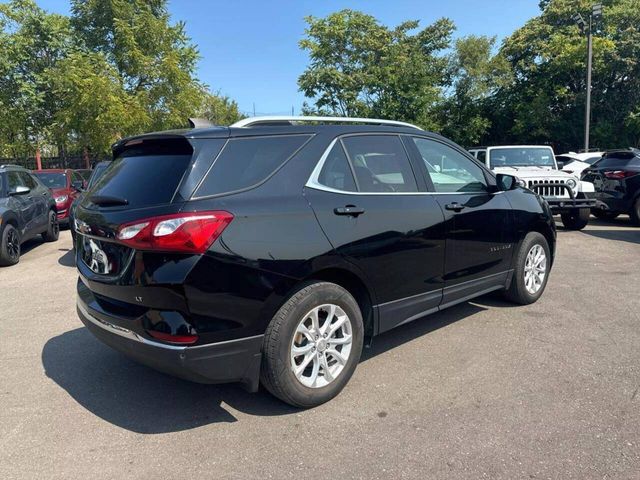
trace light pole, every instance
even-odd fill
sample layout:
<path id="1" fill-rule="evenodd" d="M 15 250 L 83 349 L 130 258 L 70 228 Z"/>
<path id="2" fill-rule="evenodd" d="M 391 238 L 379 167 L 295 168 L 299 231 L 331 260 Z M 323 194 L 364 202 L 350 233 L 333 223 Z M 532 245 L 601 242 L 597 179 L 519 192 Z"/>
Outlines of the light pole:
<path id="1" fill-rule="evenodd" d="M 592 65 L 592 31 L 594 22 L 602 17 L 602 4 L 594 4 L 589 14 L 588 25 L 581 14 L 577 13 L 573 17 L 580 29 L 582 33 L 587 33 L 587 77 L 586 96 L 585 119 L 585 130 L 584 147 L 585 153 L 589 151 L 590 124 L 591 102 L 591 87 Z"/>

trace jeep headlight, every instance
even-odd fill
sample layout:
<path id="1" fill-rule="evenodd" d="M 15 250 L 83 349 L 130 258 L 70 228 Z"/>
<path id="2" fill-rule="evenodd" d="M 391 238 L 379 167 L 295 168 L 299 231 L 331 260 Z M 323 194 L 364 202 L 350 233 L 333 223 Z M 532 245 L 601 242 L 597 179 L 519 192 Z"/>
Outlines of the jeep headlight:
<path id="1" fill-rule="evenodd" d="M 68 196 L 66 195 L 62 195 L 60 196 L 56 196 L 55 198 L 55 202 L 58 203 L 64 203 L 68 198 Z"/>
<path id="2" fill-rule="evenodd" d="M 568 179 L 566 182 L 566 183 L 572 190 L 576 188 L 577 184 L 575 180 L 573 179 Z"/>

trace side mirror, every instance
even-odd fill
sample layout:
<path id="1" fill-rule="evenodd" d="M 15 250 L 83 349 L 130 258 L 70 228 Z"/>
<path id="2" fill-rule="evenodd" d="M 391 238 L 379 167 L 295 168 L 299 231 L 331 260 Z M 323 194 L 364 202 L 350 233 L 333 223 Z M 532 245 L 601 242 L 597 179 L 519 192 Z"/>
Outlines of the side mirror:
<path id="1" fill-rule="evenodd" d="M 76 181 L 72 182 L 72 187 L 79 192 L 81 192 L 85 189 L 84 186 L 84 181 Z"/>
<path id="2" fill-rule="evenodd" d="M 24 195 L 29 193 L 31 189 L 25 186 L 17 186 L 16 189 L 10 192 L 9 191 L 9 195 Z"/>
<path id="3" fill-rule="evenodd" d="M 504 174 L 497 174 L 496 179 L 497 187 L 499 191 L 508 191 L 513 190 L 522 185 L 522 181 L 516 177 L 512 175 Z"/>

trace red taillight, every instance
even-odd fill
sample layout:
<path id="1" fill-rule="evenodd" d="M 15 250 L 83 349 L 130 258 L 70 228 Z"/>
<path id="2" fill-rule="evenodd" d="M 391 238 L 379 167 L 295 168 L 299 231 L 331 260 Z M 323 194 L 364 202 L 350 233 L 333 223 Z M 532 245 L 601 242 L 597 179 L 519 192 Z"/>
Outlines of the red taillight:
<path id="1" fill-rule="evenodd" d="M 639 172 L 632 171 L 616 170 L 614 171 L 605 171 L 604 174 L 606 178 L 611 179 L 623 179 L 637 174 Z"/>
<path id="2" fill-rule="evenodd" d="M 140 220 L 121 225 L 118 230 L 117 237 L 120 242 L 135 249 L 144 250 L 151 250 L 201 254 L 205 252 L 233 219 L 233 215 L 224 211 L 206 211 L 198 212 L 183 213 L 154 217 Z"/>
<path id="3" fill-rule="evenodd" d="M 149 335 L 156 339 L 167 342 L 178 344 L 191 344 L 195 343 L 198 339 L 198 335 L 189 335 L 191 334 L 183 335 L 174 335 L 166 333 L 156 331 L 148 330 Z"/>

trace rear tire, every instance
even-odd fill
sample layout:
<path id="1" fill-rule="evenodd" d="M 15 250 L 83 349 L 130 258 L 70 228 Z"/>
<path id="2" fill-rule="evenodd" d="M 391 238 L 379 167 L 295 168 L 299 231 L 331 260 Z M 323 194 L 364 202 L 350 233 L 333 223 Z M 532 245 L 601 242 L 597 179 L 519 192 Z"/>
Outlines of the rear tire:
<path id="1" fill-rule="evenodd" d="M 0 239 L 0 266 L 8 266 L 17 264 L 19 262 L 20 254 L 20 236 L 18 231 L 12 224 L 6 224 L 2 232 Z"/>
<path id="2" fill-rule="evenodd" d="M 604 220 L 612 220 L 618 217 L 620 213 L 614 213 L 599 209 L 592 209 L 590 213 L 596 217 L 596 218 Z"/>
<path id="3" fill-rule="evenodd" d="M 570 230 L 581 230 L 588 224 L 590 215 L 590 209 L 586 208 L 582 208 L 577 210 L 575 210 L 569 213 L 565 213 L 561 214 L 562 224 L 563 222 L 564 227 Z"/>
<path id="4" fill-rule="evenodd" d="M 273 317 L 265 333 L 263 347 L 263 359 L 261 369 L 261 383 L 274 396 L 291 405 L 304 408 L 314 407 L 326 402 L 338 395 L 348 382 L 356 368 L 362 351 L 364 332 L 361 312 L 357 303 L 350 293 L 338 285 L 332 283 L 316 281 L 305 285 L 291 296 Z"/>
<path id="5" fill-rule="evenodd" d="M 551 266 L 551 258 L 549 246 L 545 237 L 541 234 L 537 232 L 529 232 L 524 239 L 516 256 L 515 267 L 510 287 L 505 291 L 505 297 L 512 302 L 522 305 L 527 305 L 536 302 L 545 290 Z M 535 257 L 542 251 L 544 255 L 544 260 L 540 256 Z M 540 272 L 544 274 L 543 278 L 539 277 Z M 538 277 L 534 274 L 538 272 Z"/>
<path id="6" fill-rule="evenodd" d="M 640 226 L 640 197 L 635 200 L 635 201 L 631 210 L 629 213 L 630 219 L 632 224 L 636 226 Z"/>
<path id="7" fill-rule="evenodd" d="M 47 230 L 42 233 L 42 237 L 45 242 L 52 242 L 57 241 L 59 237 L 59 233 L 60 229 L 56 213 L 50 210 L 48 218 Z"/>

